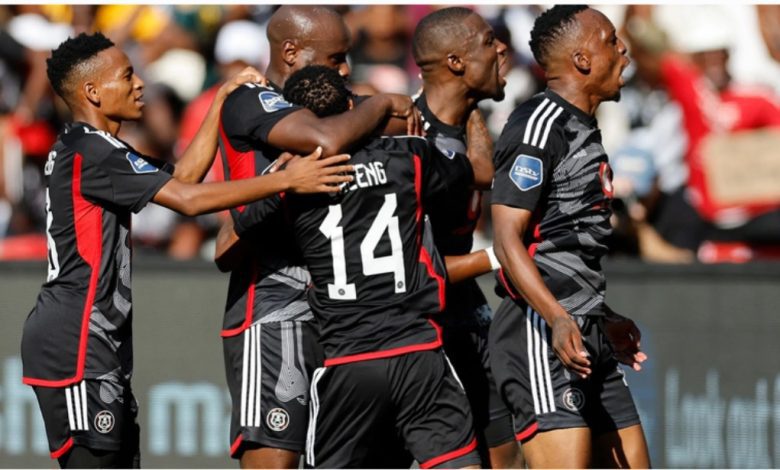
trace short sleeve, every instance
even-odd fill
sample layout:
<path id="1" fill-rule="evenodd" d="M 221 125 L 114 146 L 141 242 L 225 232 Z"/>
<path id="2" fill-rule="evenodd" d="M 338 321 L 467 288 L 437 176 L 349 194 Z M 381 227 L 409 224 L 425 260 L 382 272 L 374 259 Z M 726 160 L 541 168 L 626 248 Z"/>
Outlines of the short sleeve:
<path id="1" fill-rule="evenodd" d="M 303 109 L 286 101 L 280 92 L 270 88 L 254 85 L 244 86 L 237 89 L 228 97 L 223 105 L 221 120 L 222 127 L 228 138 L 259 141 L 266 143 L 271 130 L 280 120 L 296 111 Z"/>
<path id="2" fill-rule="evenodd" d="M 502 135 L 497 144 L 494 155 L 495 172 L 492 189 L 491 203 L 534 211 L 547 185 L 552 169 L 552 159 L 547 151 L 534 146 L 521 143 L 513 138 Z"/>
<path id="3" fill-rule="evenodd" d="M 108 202 L 117 206 L 128 209 L 137 213 L 143 208 L 172 177 L 173 167 L 169 164 L 157 159 L 139 154 L 132 150 L 125 148 L 117 148 L 109 153 L 106 157 L 94 164 L 99 177 L 95 178 L 83 185 L 85 196 Z"/>

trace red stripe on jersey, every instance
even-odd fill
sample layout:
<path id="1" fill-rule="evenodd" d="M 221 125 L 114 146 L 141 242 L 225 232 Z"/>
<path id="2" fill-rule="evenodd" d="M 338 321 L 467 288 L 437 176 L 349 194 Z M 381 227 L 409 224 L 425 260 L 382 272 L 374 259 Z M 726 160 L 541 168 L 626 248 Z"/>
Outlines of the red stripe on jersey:
<path id="1" fill-rule="evenodd" d="M 422 166 L 420 157 L 414 153 L 413 157 L 414 173 L 414 182 L 417 206 L 416 212 L 417 234 L 417 242 L 420 246 L 422 235 L 422 224 L 421 224 L 423 215 L 422 194 Z"/>
<path id="2" fill-rule="evenodd" d="M 411 353 L 437 349 L 441 347 L 442 343 L 442 330 L 435 322 L 429 319 L 429 322 L 436 332 L 437 337 L 433 342 L 417 344 L 384 350 L 376 351 L 325 359 L 324 366 L 327 367 L 345 364 L 393 357 Z"/>
<path id="3" fill-rule="evenodd" d="M 446 304 L 446 286 L 445 279 L 440 274 L 435 271 L 431 257 L 426 248 L 420 245 L 420 254 L 419 261 L 425 265 L 429 275 L 430 276 L 435 279 L 438 285 L 438 294 L 440 306 L 440 312 L 445 310 Z"/>
<path id="4" fill-rule="evenodd" d="M 524 442 L 526 440 L 531 437 L 537 432 L 538 428 L 538 423 L 534 421 L 534 423 L 519 433 L 517 433 L 515 437 L 516 441 Z"/>
<path id="5" fill-rule="evenodd" d="M 500 268 L 498 274 L 499 278 L 505 289 L 512 299 L 518 299 L 519 297 L 518 293 L 517 293 L 512 285 L 508 281 L 505 275 L 503 268 Z"/>
<path id="6" fill-rule="evenodd" d="M 60 448 L 50 454 L 52 459 L 57 459 L 65 454 L 73 447 L 74 443 L 73 439 L 71 436 Z"/>
<path id="7" fill-rule="evenodd" d="M 243 441 L 243 439 L 242 435 L 239 435 L 232 444 L 230 448 L 230 457 L 234 457 L 238 451 Z"/>
<path id="8" fill-rule="evenodd" d="M 256 168 L 254 151 L 242 152 L 234 149 L 226 135 L 220 123 L 219 129 L 220 137 L 224 145 L 224 156 L 226 165 L 225 177 L 234 180 L 256 177 Z M 243 212 L 246 205 L 235 207 L 239 212 Z"/>
<path id="9" fill-rule="evenodd" d="M 100 270 L 102 251 L 102 208 L 86 200 L 83 196 L 81 190 L 81 177 L 83 158 L 79 153 L 75 154 L 73 177 L 73 197 L 74 219 L 77 247 L 79 254 L 92 269 L 87 296 L 82 316 L 81 335 L 79 348 L 77 372 L 74 382 L 80 381 L 83 377 L 86 355 L 89 326 L 89 320 L 93 305 L 97 287 Z"/>
<path id="10" fill-rule="evenodd" d="M 426 469 L 434 467 L 446 462 L 459 458 L 475 450 L 478 444 L 475 437 L 469 444 L 464 447 L 431 459 L 420 464 L 420 469 Z"/>
<path id="11" fill-rule="evenodd" d="M 540 242 L 534 242 L 536 243 L 531 243 L 529 247 L 528 248 L 528 253 L 531 258 L 533 258 L 537 250 L 539 243 Z"/>
<path id="12" fill-rule="evenodd" d="M 231 337 L 240 334 L 249 328 L 252 324 L 254 309 L 254 303 L 256 288 L 257 267 L 253 264 L 252 267 L 252 273 L 250 283 L 247 292 L 247 298 L 245 310 L 245 319 L 241 326 L 231 329 L 222 331 L 220 335 L 222 337 Z"/>
<path id="13" fill-rule="evenodd" d="M 76 153 L 74 159 L 72 181 L 72 198 L 77 249 L 80 256 L 91 269 L 90 281 L 83 311 L 75 377 L 56 381 L 43 379 L 23 378 L 23 383 L 36 386 L 61 387 L 76 383 L 82 380 L 84 372 L 87 349 L 90 317 L 96 293 L 100 269 L 102 253 L 102 208 L 86 200 L 82 194 L 81 187 L 83 156 Z"/>

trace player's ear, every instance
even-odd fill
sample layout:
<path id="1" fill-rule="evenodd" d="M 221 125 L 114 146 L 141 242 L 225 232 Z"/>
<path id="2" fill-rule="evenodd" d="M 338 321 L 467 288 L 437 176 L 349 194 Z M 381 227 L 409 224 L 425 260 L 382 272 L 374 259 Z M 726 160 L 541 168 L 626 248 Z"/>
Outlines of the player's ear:
<path id="1" fill-rule="evenodd" d="M 582 74 L 587 75 L 590 73 L 591 67 L 591 61 L 588 53 L 580 49 L 575 49 L 571 56 L 571 59 L 574 65 Z"/>
<path id="2" fill-rule="evenodd" d="M 94 82 L 90 81 L 86 81 L 82 86 L 82 90 L 84 95 L 89 102 L 95 106 L 100 106 L 100 93 L 99 89 Z"/>
<path id="3" fill-rule="evenodd" d="M 298 46 L 295 41 L 288 39 L 283 41 L 281 48 L 282 48 L 282 52 L 281 56 L 283 61 L 289 66 L 292 67 L 295 63 L 297 58 L 300 51 Z"/>
<path id="4" fill-rule="evenodd" d="M 448 67 L 451 71 L 457 75 L 463 74 L 465 70 L 465 64 L 461 56 L 454 53 L 450 53 L 447 57 L 447 63 Z"/>

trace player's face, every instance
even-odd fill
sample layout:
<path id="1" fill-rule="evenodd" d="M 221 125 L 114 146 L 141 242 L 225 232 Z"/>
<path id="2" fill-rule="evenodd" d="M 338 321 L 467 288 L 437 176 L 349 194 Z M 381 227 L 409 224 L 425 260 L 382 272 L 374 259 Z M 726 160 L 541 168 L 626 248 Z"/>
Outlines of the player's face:
<path id="1" fill-rule="evenodd" d="M 119 49 L 114 46 L 99 53 L 103 62 L 102 66 L 94 83 L 99 94 L 101 112 L 112 119 L 119 121 L 124 120 L 136 120 L 141 118 L 144 104 L 142 100 L 144 83 L 136 74 L 127 56 Z"/>
<path id="2" fill-rule="evenodd" d="M 464 24 L 469 30 L 470 44 L 465 57 L 467 61 L 464 76 L 464 80 L 471 90 L 475 91 L 480 99 L 485 98 L 492 98 L 496 100 L 504 99 L 504 88 L 506 84 L 504 77 L 506 71 L 504 69 L 507 64 L 507 46 L 495 37 L 494 31 L 481 16 L 474 14 L 467 17 Z"/>
<path id="3" fill-rule="evenodd" d="M 617 37 L 615 28 L 606 16 L 596 10 L 588 9 L 579 14 L 582 26 L 585 31 L 585 48 L 590 51 L 591 61 L 591 74 L 590 81 L 596 92 L 605 101 L 613 100 L 617 101 L 620 97 L 620 90 L 624 84 L 622 73 L 631 61 L 626 55 L 627 50 L 625 45 L 621 39 Z"/>
<path id="4" fill-rule="evenodd" d="M 328 25 L 320 25 L 319 29 L 321 32 L 307 42 L 301 54 L 300 69 L 309 65 L 319 65 L 329 67 L 338 71 L 341 76 L 345 78 L 349 77 L 351 71 L 347 60 L 347 56 L 351 47 L 351 41 L 350 34 L 342 20 L 334 20 Z"/>

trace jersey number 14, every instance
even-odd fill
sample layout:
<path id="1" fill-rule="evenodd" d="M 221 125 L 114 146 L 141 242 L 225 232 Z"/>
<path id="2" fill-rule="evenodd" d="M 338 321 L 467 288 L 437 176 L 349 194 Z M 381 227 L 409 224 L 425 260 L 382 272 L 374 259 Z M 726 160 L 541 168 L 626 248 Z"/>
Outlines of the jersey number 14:
<path id="1" fill-rule="evenodd" d="M 396 194 L 386 194 L 384 202 L 377 215 L 360 244 L 361 260 L 363 275 L 368 276 L 388 273 L 392 273 L 394 277 L 394 293 L 406 293 L 405 273 L 402 242 L 400 234 L 398 218 L 395 214 L 397 203 Z M 320 225 L 319 230 L 330 240 L 331 244 L 334 278 L 333 283 L 328 283 L 328 294 L 331 299 L 342 300 L 357 300 L 356 285 L 348 282 L 345 254 L 343 228 L 338 225 L 342 218 L 342 211 L 341 204 L 330 205 L 328 214 Z M 377 246 L 385 231 L 390 236 L 391 254 L 376 258 L 375 251 Z"/>

